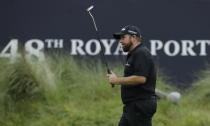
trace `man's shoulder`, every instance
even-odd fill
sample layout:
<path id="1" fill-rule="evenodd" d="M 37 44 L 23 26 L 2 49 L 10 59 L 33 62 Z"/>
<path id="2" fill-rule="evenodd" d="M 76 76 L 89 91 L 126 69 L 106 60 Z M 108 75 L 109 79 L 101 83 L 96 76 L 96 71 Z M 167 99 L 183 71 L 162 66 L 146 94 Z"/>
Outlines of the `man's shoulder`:
<path id="1" fill-rule="evenodd" d="M 136 49 L 135 53 L 134 51 L 134 55 L 138 55 L 151 56 L 150 50 L 145 46 L 143 45 Z"/>

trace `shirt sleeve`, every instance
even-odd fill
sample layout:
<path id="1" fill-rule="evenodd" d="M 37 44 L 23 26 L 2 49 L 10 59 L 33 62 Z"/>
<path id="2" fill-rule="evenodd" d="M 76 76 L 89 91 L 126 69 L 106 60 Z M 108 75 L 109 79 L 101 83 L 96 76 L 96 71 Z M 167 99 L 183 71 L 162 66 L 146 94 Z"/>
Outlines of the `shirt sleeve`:
<path id="1" fill-rule="evenodd" d="M 134 54 L 134 60 L 133 64 L 134 68 L 134 75 L 147 77 L 149 76 L 150 64 L 149 59 L 146 54 L 143 54 L 145 53 L 140 51 Z"/>

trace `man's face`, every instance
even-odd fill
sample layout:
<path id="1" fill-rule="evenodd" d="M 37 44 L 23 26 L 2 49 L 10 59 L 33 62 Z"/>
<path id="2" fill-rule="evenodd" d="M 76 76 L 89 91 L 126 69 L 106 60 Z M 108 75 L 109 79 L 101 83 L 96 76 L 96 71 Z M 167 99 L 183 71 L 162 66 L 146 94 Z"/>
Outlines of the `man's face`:
<path id="1" fill-rule="evenodd" d="M 132 40 L 131 35 L 125 34 L 127 35 L 122 35 L 120 38 L 120 42 L 122 46 L 124 52 L 128 52 L 129 51 L 132 44 Z"/>

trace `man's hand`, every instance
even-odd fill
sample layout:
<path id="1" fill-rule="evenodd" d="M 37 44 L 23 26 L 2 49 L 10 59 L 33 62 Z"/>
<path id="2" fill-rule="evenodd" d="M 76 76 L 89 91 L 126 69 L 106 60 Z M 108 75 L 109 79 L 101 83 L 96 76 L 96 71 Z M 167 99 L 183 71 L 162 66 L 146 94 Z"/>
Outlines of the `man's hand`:
<path id="1" fill-rule="evenodd" d="M 118 78 L 115 73 L 114 74 L 111 70 L 111 74 L 107 74 L 107 76 L 109 83 L 114 84 L 118 84 Z"/>

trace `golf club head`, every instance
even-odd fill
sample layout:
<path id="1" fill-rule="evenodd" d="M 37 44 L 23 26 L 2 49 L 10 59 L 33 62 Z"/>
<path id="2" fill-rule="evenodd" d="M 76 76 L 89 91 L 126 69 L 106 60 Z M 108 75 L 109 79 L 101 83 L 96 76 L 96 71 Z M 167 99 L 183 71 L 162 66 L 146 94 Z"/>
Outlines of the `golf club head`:
<path id="1" fill-rule="evenodd" d="M 88 12 L 94 8 L 94 6 L 92 5 L 85 10 L 88 11 Z"/>
<path id="2" fill-rule="evenodd" d="M 181 94 L 178 92 L 171 92 L 167 97 L 168 100 L 175 104 L 178 104 L 179 103 L 181 98 Z"/>

